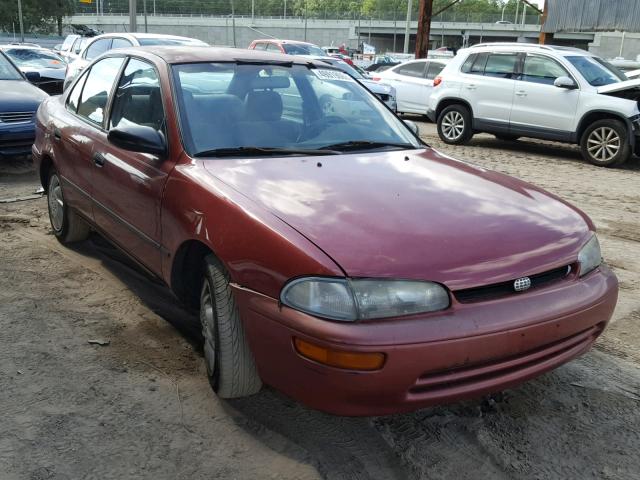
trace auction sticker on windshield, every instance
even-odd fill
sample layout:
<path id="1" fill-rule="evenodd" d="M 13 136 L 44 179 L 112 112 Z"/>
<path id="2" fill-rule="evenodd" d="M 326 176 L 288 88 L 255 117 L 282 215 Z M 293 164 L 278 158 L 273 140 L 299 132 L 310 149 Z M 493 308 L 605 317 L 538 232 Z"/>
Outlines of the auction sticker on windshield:
<path id="1" fill-rule="evenodd" d="M 344 81 L 355 82 L 353 78 L 347 74 L 341 71 L 325 69 L 313 69 L 311 70 L 320 80 L 333 80 Z"/>

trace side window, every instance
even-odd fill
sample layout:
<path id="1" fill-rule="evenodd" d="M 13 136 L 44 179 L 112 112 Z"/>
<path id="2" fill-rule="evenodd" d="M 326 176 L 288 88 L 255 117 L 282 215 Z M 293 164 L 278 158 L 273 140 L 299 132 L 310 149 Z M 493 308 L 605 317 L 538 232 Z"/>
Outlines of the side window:
<path id="1" fill-rule="evenodd" d="M 277 53 L 281 53 L 280 47 L 278 45 L 271 43 L 267 45 L 267 51 L 269 51 Z"/>
<path id="2" fill-rule="evenodd" d="M 422 78 L 424 75 L 425 70 L 426 62 L 410 62 L 400 66 L 395 69 L 395 73 L 406 76 Z"/>
<path id="3" fill-rule="evenodd" d="M 518 60 L 517 54 L 501 54 L 493 53 L 488 56 L 487 62 L 484 71 L 485 76 L 489 76 L 499 78 L 504 78 L 508 79 L 513 78 Z"/>
<path id="4" fill-rule="evenodd" d="M 471 65 L 469 73 L 479 75 L 484 75 L 486 65 L 489 54 L 487 53 L 479 53 L 476 57 L 472 65 Z"/>
<path id="5" fill-rule="evenodd" d="M 445 65 L 441 63 L 435 62 L 429 62 L 426 78 L 430 80 L 433 80 L 442 71 Z"/>
<path id="6" fill-rule="evenodd" d="M 109 50 L 112 40 L 111 38 L 103 38 L 105 39 L 100 39 L 92 43 L 86 50 L 85 57 L 87 60 L 91 60 L 95 58 L 108 50 Z"/>
<path id="7" fill-rule="evenodd" d="M 113 38 L 111 49 L 121 48 L 125 48 L 133 46 L 132 44 L 129 40 L 122 38 Z"/>
<path id="8" fill-rule="evenodd" d="M 461 72 L 464 73 L 470 73 L 473 64 L 478 54 L 472 54 L 467 57 L 467 58 L 461 67 Z"/>
<path id="9" fill-rule="evenodd" d="M 93 65 L 87 76 L 85 83 L 85 87 L 82 92 L 81 97 L 77 112 L 80 116 L 84 117 L 97 125 L 102 126 L 106 107 L 111 90 L 124 59 L 121 57 L 109 57 L 101 60 Z"/>
<path id="10" fill-rule="evenodd" d="M 267 45 L 267 44 L 263 42 L 259 42 L 255 44 L 254 47 L 255 50 L 265 50 Z"/>
<path id="11" fill-rule="evenodd" d="M 525 61 L 521 78 L 523 81 L 553 85 L 556 78 L 564 76 L 570 76 L 568 72 L 559 64 L 555 61 L 547 57 L 534 55 L 527 55 Z"/>
<path id="12" fill-rule="evenodd" d="M 87 76 L 85 73 L 78 81 L 73 87 L 73 89 L 70 93 L 67 99 L 66 108 L 73 113 L 77 113 L 77 110 L 81 93 L 82 93 L 82 89 L 86 80 Z"/>
<path id="13" fill-rule="evenodd" d="M 112 108 L 110 127 L 138 125 L 151 127 L 157 130 L 162 130 L 164 123 L 164 113 L 158 75 L 154 67 L 148 63 L 137 59 L 130 59 L 121 78 L 116 91 Z"/>

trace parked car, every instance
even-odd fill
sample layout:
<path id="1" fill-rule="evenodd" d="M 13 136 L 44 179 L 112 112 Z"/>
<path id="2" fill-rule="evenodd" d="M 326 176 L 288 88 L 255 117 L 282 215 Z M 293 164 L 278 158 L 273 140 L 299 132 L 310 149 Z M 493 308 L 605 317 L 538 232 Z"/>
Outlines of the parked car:
<path id="1" fill-rule="evenodd" d="M 192 38 L 169 35 L 145 33 L 113 33 L 95 36 L 91 38 L 77 58 L 68 66 L 64 87 L 66 89 L 82 70 L 95 58 L 103 53 L 112 49 L 129 47 L 134 46 L 158 46 L 162 45 L 187 46 L 209 46 L 204 42 Z"/>
<path id="2" fill-rule="evenodd" d="M 392 67 L 400 64 L 401 60 L 397 59 L 394 57 L 387 55 L 379 55 L 374 58 L 372 63 L 371 63 L 365 67 L 365 70 L 371 73 L 384 71 Z"/>
<path id="3" fill-rule="evenodd" d="M 614 166 L 625 162 L 640 146 L 640 111 L 638 107 L 640 96 L 640 79 L 632 80 L 600 58 L 583 50 L 566 47 L 517 44 L 482 44 L 461 51 L 436 79 L 429 105 L 429 117 L 437 122 L 439 136 L 445 143 L 464 144 L 477 132 L 488 132 L 500 139 L 512 141 L 523 136 L 579 144 L 584 158 L 597 166 Z"/>
<path id="4" fill-rule="evenodd" d="M 308 56 L 318 56 L 323 57 L 327 56 L 323 49 L 316 45 L 308 42 L 290 40 L 268 39 L 253 40 L 247 49 L 283 53 L 291 55 Z"/>
<path id="5" fill-rule="evenodd" d="M 58 53 L 65 59 L 67 63 L 70 63 L 76 59 L 91 38 L 92 37 L 86 37 L 75 34 L 67 35 L 67 36 L 62 44 L 58 50 Z"/>
<path id="6" fill-rule="evenodd" d="M 42 101 L 48 97 L 46 93 L 33 85 L 27 80 L 27 76 L 33 81 L 37 81 L 38 73 L 30 72 L 25 75 L 14 65 L 4 52 L 0 51 L 0 157 L 29 154 L 35 137 L 35 112 Z"/>
<path id="7" fill-rule="evenodd" d="M 377 81 L 381 81 L 392 86 L 396 90 L 397 107 L 398 113 L 414 113 L 426 115 L 428 107 L 429 97 L 433 89 L 434 81 L 436 77 L 444 68 L 448 60 L 436 60 L 421 59 L 407 62 L 406 62 L 373 75 L 372 80 Z"/>
<path id="8" fill-rule="evenodd" d="M 314 408 L 343 415 L 387 414 L 482 395 L 513 386 L 563 364 L 588 350 L 610 319 L 617 300 L 617 279 L 602 261 L 593 223 L 584 213 L 539 188 L 519 180 L 444 156 L 426 145 L 366 89 L 343 72 L 313 59 L 242 50 L 145 47 L 110 51 L 92 63 L 64 95 L 46 100 L 38 110 L 34 162 L 47 193 L 52 232 L 63 243 L 82 240 L 93 227 L 166 283 L 189 306 L 200 311 L 206 367 L 214 390 L 223 398 L 251 395 L 267 384 Z M 359 107 L 343 115 L 325 115 L 319 105 L 322 83 L 339 85 Z"/>
<path id="9" fill-rule="evenodd" d="M 34 72 L 38 72 L 39 79 L 33 83 L 46 92 L 53 95 L 62 93 L 67 64 L 61 56 L 45 48 L 20 45 L 0 45 L 0 49 L 10 58 L 23 73 Z"/>
<path id="10" fill-rule="evenodd" d="M 377 82 L 361 75 L 359 71 L 338 58 L 323 56 L 321 57 L 312 57 L 314 59 L 333 66 L 343 71 L 361 83 L 388 106 L 391 110 L 395 112 L 397 107 L 396 93 L 394 87 L 382 82 Z M 345 93 L 343 89 L 334 89 L 331 94 L 321 97 L 321 106 L 327 111 L 336 108 L 334 103 L 343 101 L 342 95 Z"/>

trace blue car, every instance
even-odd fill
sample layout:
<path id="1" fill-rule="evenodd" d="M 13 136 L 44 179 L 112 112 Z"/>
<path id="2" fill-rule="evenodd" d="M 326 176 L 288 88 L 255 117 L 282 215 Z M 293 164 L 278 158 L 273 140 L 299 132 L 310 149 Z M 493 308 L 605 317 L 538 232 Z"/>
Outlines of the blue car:
<path id="1" fill-rule="evenodd" d="M 26 155 L 31 153 L 31 147 L 35 138 L 35 114 L 41 102 L 48 97 L 48 94 L 31 84 L 15 65 L 8 59 L 4 53 L 0 51 L 0 157 Z M 36 72 L 29 72 L 30 80 L 37 81 L 39 76 Z"/>

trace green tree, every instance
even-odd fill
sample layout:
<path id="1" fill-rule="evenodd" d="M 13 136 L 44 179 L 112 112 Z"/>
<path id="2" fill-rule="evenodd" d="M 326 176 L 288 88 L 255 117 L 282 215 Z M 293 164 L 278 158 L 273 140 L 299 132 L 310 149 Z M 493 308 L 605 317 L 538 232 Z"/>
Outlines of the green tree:
<path id="1" fill-rule="evenodd" d="M 73 14 L 77 1 L 71 0 L 22 0 L 23 21 L 25 32 L 51 33 L 57 31 L 58 35 L 62 35 L 62 21 L 64 17 Z M 10 32 L 19 29 L 18 6 L 17 0 L 3 0 L 0 4 L 0 29 Z"/>

